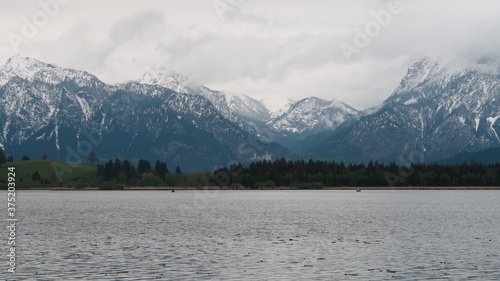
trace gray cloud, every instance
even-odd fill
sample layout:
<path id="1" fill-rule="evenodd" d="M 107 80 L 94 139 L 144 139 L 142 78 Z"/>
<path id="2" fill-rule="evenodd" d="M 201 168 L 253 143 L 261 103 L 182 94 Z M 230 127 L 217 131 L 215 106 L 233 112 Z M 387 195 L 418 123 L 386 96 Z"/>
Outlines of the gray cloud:
<path id="1" fill-rule="evenodd" d="M 114 23 L 111 27 L 109 34 L 110 39 L 112 39 L 114 44 L 119 44 L 130 40 L 145 39 L 155 37 L 166 31 L 165 24 L 162 13 L 152 10 L 150 10 L 131 15 Z"/>
<path id="2" fill-rule="evenodd" d="M 195 80 L 217 89 L 246 94 L 256 97 L 287 96 L 297 99 L 313 95 L 328 99 L 337 98 L 359 108 L 374 106 L 390 95 L 410 65 L 423 56 L 438 57 L 445 61 L 455 61 L 465 66 L 479 62 L 500 62 L 500 16 L 500 1 L 491 0 L 467 1 L 463 0 L 421 1 L 401 0 L 401 12 L 390 14 L 390 19 L 376 27 L 377 19 L 386 14 L 391 1 L 326 1 L 284 0 L 268 1 L 200 0 L 178 1 L 114 1 L 74 0 L 60 8 L 59 12 L 32 38 L 21 44 L 19 49 L 22 55 L 31 56 L 63 66 L 81 69 L 94 73 L 107 82 L 117 82 L 137 78 L 151 67 L 162 65 L 190 76 Z M 31 20 L 36 11 L 43 11 L 35 0 L 29 8 L 23 3 L 11 2 L 0 11 L 3 24 L 0 29 L 0 60 L 5 60 L 14 53 L 7 35 L 21 32 L 24 18 Z M 347 45 L 357 48 L 348 58 L 341 46 Z M 368 43 L 362 46 L 356 45 L 356 38 L 368 35 Z"/>

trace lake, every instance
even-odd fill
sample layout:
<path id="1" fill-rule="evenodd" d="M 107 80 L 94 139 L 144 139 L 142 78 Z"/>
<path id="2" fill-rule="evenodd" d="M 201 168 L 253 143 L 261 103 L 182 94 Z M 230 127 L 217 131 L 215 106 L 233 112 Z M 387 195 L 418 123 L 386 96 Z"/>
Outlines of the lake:
<path id="1" fill-rule="evenodd" d="M 319 191 L 155 191 L 17 191 L 17 274 L 4 271 L 1 279 L 18 280 L 82 279 L 87 280 L 242 280 L 398 280 L 500 280 L 500 191 L 328 191 Z M 6 192 L 3 193 L 2 211 L 6 214 Z M 7 240 L 3 239 L 2 252 L 7 253 Z"/>

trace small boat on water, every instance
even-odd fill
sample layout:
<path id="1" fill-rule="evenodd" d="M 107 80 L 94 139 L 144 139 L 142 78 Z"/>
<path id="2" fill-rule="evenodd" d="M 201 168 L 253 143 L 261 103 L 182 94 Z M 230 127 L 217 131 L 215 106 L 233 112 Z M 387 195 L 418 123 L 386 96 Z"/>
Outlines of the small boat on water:
<path id="1" fill-rule="evenodd" d="M 175 192 L 174 188 L 173 190 L 172 188 L 171 192 Z"/>
<path id="2" fill-rule="evenodd" d="M 361 189 L 357 188 L 359 189 L 356 189 L 356 192 L 361 192 Z"/>

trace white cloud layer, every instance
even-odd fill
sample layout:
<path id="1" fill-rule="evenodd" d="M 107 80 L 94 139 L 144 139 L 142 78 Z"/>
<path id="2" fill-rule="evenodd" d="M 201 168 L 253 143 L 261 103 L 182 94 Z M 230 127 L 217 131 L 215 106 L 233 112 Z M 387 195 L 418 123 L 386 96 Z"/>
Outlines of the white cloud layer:
<path id="1" fill-rule="evenodd" d="M 390 95 L 410 65 L 423 56 L 438 57 L 446 61 L 459 61 L 466 65 L 486 56 L 500 62 L 500 1 L 492 0 L 465 1 L 449 0 L 436 1 L 426 0 L 377 1 L 369 0 L 310 1 L 300 0 L 249 0 L 147 0 L 143 1 L 121 0 L 30 0 L 26 1 L 3 1 L 0 10 L 0 62 L 17 53 L 61 66 L 86 70 L 111 83 L 137 79 L 150 68 L 162 65 L 186 75 L 199 82 L 215 89 L 245 94 L 258 98 L 286 96 L 296 99 L 312 96 L 328 99 L 336 98 L 360 109 L 376 105 Z"/>

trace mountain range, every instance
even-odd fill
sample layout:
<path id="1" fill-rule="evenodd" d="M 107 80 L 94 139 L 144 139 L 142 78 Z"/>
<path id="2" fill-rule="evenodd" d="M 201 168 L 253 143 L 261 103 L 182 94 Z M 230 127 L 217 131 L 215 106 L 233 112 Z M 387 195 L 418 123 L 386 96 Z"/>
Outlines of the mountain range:
<path id="1" fill-rule="evenodd" d="M 394 92 L 375 112 L 362 117 L 349 127 L 338 131 L 326 141 L 312 150 L 313 155 L 353 162 L 376 160 L 385 162 L 396 161 L 402 164 L 413 162 L 428 162 L 450 157 L 462 151 L 475 151 L 491 147 L 500 146 L 500 122 L 496 122 L 500 116 L 500 75 L 495 71 L 485 71 L 482 66 L 460 69 L 428 58 L 424 58 L 411 66 Z"/>
<path id="2" fill-rule="evenodd" d="M 85 163 L 88 152 L 94 151 L 102 161 L 116 158 L 162 160 L 171 165 L 179 165 L 187 172 L 202 170 L 207 171 L 234 163 L 282 157 L 303 157 L 351 162 L 370 161 L 425 162 L 450 157 L 462 151 L 475 151 L 499 145 L 500 75 L 483 67 L 459 69 L 425 57 L 411 66 L 392 95 L 375 109 L 359 111 L 340 101 L 311 97 L 296 101 L 284 98 L 278 106 L 246 96 L 213 90 L 163 68 L 152 70 L 136 80 L 118 84 L 106 84 L 88 72 L 60 67 L 17 55 L 10 58 L 0 69 L 0 144 L 14 159 L 28 154 L 34 158 L 44 153 L 53 159 Z"/>
<path id="3" fill-rule="evenodd" d="M 1 127 L 0 142 L 8 153 L 18 159 L 25 155 L 35 157 L 44 153 L 55 159 L 73 162 L 85 162 L 89 152 L 94 151 L 102 161 L 115 158 L 165 160 L 171 165 L 180 165 L 186 171 L 208 170 L 237 161 L 244 162 L 268 153 L 278 157 L 285 156 L 288 151 L 277 143 L 264 143 L 229 119 L 208 99 L 204 95 L 179 92 L 158 85 L 146 84 L 135 81 L 110 86 L 87 72 L 61 68 L 29 58 L 14 56 L 0 70 L 0 121 Z"/>

